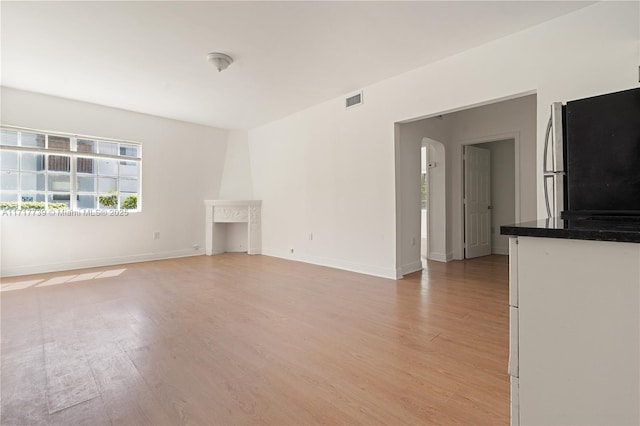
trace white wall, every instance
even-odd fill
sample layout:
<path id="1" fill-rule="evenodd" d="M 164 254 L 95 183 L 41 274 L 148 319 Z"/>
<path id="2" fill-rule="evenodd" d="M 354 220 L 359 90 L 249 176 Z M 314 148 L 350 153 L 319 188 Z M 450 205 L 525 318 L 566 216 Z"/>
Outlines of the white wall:
<path id="1" fill-rule="evenodd" d="M 249 158 L 248 133 L 246 130 L 232 130 L 228 132 L 228 141 L 226 151 L 224 170 L 220 187 L 219 199 L 241 200 L 252 199 L 253 195 L 252 178 Z"/>
<path id="2" fill-rule="evenodd" d="M 342 98 L 329 101 L 250 131 L 249 141 L 255 198 L 263 199 L 263 253 L 391 277 L 395 277 L 401 262 L 396 253 L 396 223 L 403 216 L 404 204 L 396 211 L 394 124 L 413 118 L 426 117 L 527 93 L 537 93 L 537 164 L 541 161 L 544 131 L 550 103 L 636 87 L 639 58 L 639 4 L 635 2 L 602 2 L 527 30 L 421 68 L 364 88 L 366 102 L 361 106 L 347 110 L 343 108 Z M 543 215 L 542 192 L 537 188 L 538 214 Z M 307 238 L 310 232 L 314 232 L 314 240 Z"/>
<path id="3" fill-rule="evenodd" d="M 255 199 L 262 199 L 263 253 L 379 275 L 388 275 L 389 259 L 395 259 L 395 224 L 393 220 L 381 222 L 380 217 L 392 218 L 394 214 L 393 198 L 387 202 L 382 201 L 394 195 L 393 166 L 393 145 L 384 144 L 386 140 L 393 140 L 393 123 L 386 130 L 386 138 L 362 138 L 361 129 L 371 128 L 370 118 L 364 106 L 345 111 L 342 107 L 329 102 L 313 108 L 314 113 L 302 112 L 252 131 L 249 135 L 254 193 Z M 332 113 L 336 106 L 346 115 Z"/>
<path id="4" fill-rule="evenodd" d="M 516 222 L 515 203 L 515 183 L 514 140 L 503 140 L 474 145 L 479 148 L 489 149 L 491 158 L 491 174 L 490 178 L 491 190 L 491 224 L 492 254 L 509 255 L 509 240 L 508 236 L 500 234 L 500 226 L 512 224 Z"/>
<path id="5" fill-rule="evenodd" d="M 219 196 L 220 199 L 237 200 L 247 200 L 253 198 L 253 193 L 249 155 L 248 140 L 248 132 L 245 130 L 232 130 L 228 132 L 228 139 L 226 151 L 226 155 Z M 248 240 L 247 228 L 245 224 L 228 224 L 226 227 L 226 242 L 225 247 L 228 252 L 248 252 L 247 244 Z"/>
<path id="6" fill-rule="evenodd" d="M 137 141 L 143 143 L 142 190 L 142 212 L 123 217 L 1 217 L 2 272 L 3 276 L 95 266 L 169 257 L 203 254 L 205 232 L 204 199 L 217 198 L 224 164 L 227 132 L 223 130 L 64 99 L 6 88 L 2 88 L 1 95 L 2 104 L 1 119 L 3 124 L 55 131 Z M 153 241 L 153 231 L 160 231 L 160 240 Z"/>

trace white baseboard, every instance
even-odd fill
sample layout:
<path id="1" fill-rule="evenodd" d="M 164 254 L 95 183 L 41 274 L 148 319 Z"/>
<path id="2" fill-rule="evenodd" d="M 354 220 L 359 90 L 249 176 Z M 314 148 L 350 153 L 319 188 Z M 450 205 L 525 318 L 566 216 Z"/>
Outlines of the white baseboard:
<path id="1" fill-rule="evenodd" d="M 11 267 L 7 268 L 3 267 L 0 276 L 4 277 L 8 277 L 43 273 L 64 271 L 87 268 L 110 266 L 148 261 L 168 259 L 204 255 L 204 249 L 184 249 L 179 250 L 164 252 L 105 258 L 94 258 L 69 262 Z"/>
<path id="2" fill-rule="evenodd" d="M 509 254 L 509 250 L 508 246 L 504 247 L 499 247 L 493 246 L 492 249 L 492 254 L 507 255 Z"/>
<path id="3" fill-rule="evenodd" d="M 423 261 L 419 260 L 418 261 L 407 264 L 397 268 L 396 277 L 399 279 L 408 274 L 422 270 L 422 262 Z"/>
<path id="4" fill-rule="evenodd" d="M 395 280 L 396 280 L 396 269 L 384 268 L 376 266 L 356 263 L 333 258 L 329 258 L 293 253 L 289 253 L 285 251 L 262 247 L 262 252 L 263 255 L 301 262 L 338 269 Z"/>
<path id="5" fill-rule="evenodd" d="M 452 260 L 453 260 L 453 255 L 451 252 L 447 253 L 435 252 L 430 252 L 428 256 L 428 259 L 442 262 L 448 262 Z"/>

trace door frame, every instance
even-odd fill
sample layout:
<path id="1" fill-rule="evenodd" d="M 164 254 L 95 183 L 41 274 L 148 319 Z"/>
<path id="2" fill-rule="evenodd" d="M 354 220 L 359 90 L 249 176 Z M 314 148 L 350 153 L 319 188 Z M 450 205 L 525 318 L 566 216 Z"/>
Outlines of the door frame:
<path id="1" fill-rule="evenodd" d="M 515 219 L 516 223 L 521 222 L 521 211 L 520 206 L 521 202 L 520 191 L 520 134 L 518 131 L 499 134 L 469 139 L 457 142 L 460 147 L 458 156 L 460 167 L 462 172 L 460 186 L 460 196 L 457 202 L 461 213 L 460 220 L 458 224 L 460 232 L 460 237 L 459 241 L 461 249 L 461 259 L 465 259 L 465 236 L 464 191 L 464 182 L 465 178 L 464 165 L 464 147 L 468 145 L 473 145 L 497 141 L 510 140 L 514 140 L 514 172 L 515 192 L 514 196 L 515 204 Z"/>

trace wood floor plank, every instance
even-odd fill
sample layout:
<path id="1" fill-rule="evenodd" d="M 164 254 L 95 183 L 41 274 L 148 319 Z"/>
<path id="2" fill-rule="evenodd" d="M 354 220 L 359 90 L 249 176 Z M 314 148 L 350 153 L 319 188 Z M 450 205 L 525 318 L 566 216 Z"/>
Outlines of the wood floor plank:
<path id="1" fill-rule="evenodd" d="M 168 411 L 158 401 L 128 356 L 124 353 L 120 353 L 113 356 L 97 358 L 93 358 L 90 363 L 92 371 L 97 383 L 107 416 L 113 424 L 128 425 L 145 425 L 178 424 L 180 420 L 170 416 Z M 128 392 L 123 392 L 124 388 Z"/>
<path id="2" fill-rule="evenodd" d="M 46 394 L 46 376 L 42 345 L 13 351 L 9 354 L 3 352 L 0 374 L 0 425 L 35 425 L 46 424 L 48 419 L 48 412 Z M 5 337 L 3 333 L 3 346 Z"/>
<path id="3" fill-rule="evenodd" d="M 46 375 L 46 390 L 48 410 L 51 414 L 100 396 L 90 368 L 81 346 L 76 341 L 75 337 L 66 335 L 44 344 L 44 359 Z"/>
<path id="4" fill-rule="evenodd" d="M 428 262 L 428 268 L 397 281 L 269 257 L 226 254 L 178 259 L 4 279 L 0 294 L 2 341 L 0 423 L 4 425 L 41 424 L 291 425 L 422 424 L 496 425 L 509 423 L 508 330 L 508 263 L 505 255 L 445 263 Z"/>
<path id="5" fill-rule="evenodd" d="M 91 328 L 91 324 L 96 320 L 93 316 L 93 311 L 86 306 L 81 304 L 59 312 L 51 313 L 42 326 L 44 361 L 46 376 L 46 391 L 48 408 L 50 415 L 64 409 L 95 398 L 99 395 L 88 361 L 85 350 L 86 343 L 81 338 L 80 332 L 86 328 Z M 47 305 L 47 310 L 52 309 L 48 301 L 42 303 Z"/>
<path id="6" fill-rule="evenodd" d="M 109 426 L 113 424 L 106 413 L 102 399 L 98 396 L 48 415 L 46 424 L 52 426 Z"/>

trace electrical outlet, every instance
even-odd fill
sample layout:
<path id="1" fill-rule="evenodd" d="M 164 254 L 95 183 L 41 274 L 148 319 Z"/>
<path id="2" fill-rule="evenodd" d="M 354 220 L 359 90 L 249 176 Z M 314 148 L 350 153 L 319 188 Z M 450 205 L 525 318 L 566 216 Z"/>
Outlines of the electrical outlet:
<path id="1" fill-rule="evenodd" d="M 416 244 L 416 238 L 414 237 L 412 237 L 412 245 L 415 246 Z"/>
<path id="2" fill-rule="evenodd" d="M 313 240 L 313 233 L 309 233 L 309 240 Z"/>
<path id="3" fill-rule="evenodd" d="M 195 250 L 199 250 L 200 247 L 199 244 L 198 245 L 197 243 L 193 245 L 193 249 Z"/>
<path id="4" fill-rule="evenodd" d="M 160 238 L 160 232 L 158 231 L 154 231 L 153 235 L 153 239 L 155 240 L 159 240 Z"/>

